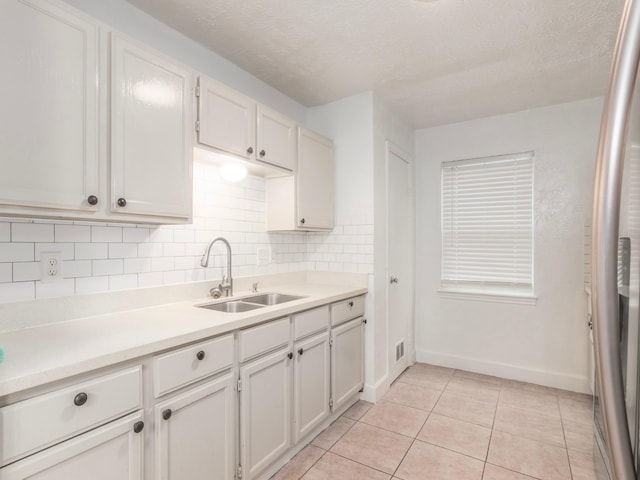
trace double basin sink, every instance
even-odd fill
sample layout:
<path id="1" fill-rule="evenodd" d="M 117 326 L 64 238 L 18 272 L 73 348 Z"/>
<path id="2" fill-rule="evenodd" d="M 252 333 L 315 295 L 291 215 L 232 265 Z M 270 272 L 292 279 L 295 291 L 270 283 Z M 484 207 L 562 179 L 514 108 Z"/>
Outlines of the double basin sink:
<path id="1" fill-rule="evenodd" d="M 197 307 L 228 313 L 234 313 L 245 312 L 269 306 L 276 305 L 304 298 L 303 296 L 296 296 L 277 293 L 266 293 L 247 297 L 241 299 L 222 302 L 218 302 L 200 305 Z"/>

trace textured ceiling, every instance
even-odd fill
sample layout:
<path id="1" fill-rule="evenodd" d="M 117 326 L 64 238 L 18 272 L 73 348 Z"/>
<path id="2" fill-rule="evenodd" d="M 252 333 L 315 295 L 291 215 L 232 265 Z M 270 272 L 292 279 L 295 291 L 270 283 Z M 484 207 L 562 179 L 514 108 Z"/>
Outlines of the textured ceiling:
<path id="1" fill-rule="evenodd" d="M 604 94 L 623 0 L 127 0 L 132 4 L 211 49 L 306 106 L 315 106 L 372 89 L 413 127 L 420 128 L 597 96 Z"/>

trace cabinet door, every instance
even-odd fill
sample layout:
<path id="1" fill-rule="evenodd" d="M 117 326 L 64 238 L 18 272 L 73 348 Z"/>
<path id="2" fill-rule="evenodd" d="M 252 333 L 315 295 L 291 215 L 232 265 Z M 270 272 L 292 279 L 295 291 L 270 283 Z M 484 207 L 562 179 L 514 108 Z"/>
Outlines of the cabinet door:
<path id="1" fill-rule="evenodd" d="M 298 132 L 298 169 L 296 190 L 297 210 L 297 227 L 305 229 L 332 229 L 334 225 L 333 207 L 334 195 L 334 176 L 333 145 L 331 141 L 315 133 L 299 127 Z"/>
<path id="2" fill-rule="evenodd" d="M 296 360 L 294 366 L 294 388 L 295 436 L 294 443 L 297 443 L 330 415 L 329 399 L 330 395 L 330 361 L 329 332 L 321 334 L 295 344 L 294 353 Z"/>
<path id="3" fill-rule="evenodd" d="M 97 25 L 63 5 L 35 0 L 5 0 L 0 3 L 0 56 L 5 74 L 0 75 L 0 150 L 0 213 L 41 209 L 56 209 L 59 215 L 65 215 L 60 210 L 89 212 L 98 209 L 87 202 L 90 195 L 99 197 L 97 82 L 98 74 L 98 46 Z M 44 210 L 34 210 L 52 214 Z"/>
<path id="4" fill-rule="evenodd" d="M 205 77 L 199 77 L 198 126 L 198 142 L 200 143 L 243 158 L 250 159 L 255 158 L 254 146 L 255 139 L 256 106 L 254 101 L 247 97 Z"/>
<path id="5" fill-rule="evenodd" d="M 331 367 L 332 377 L 331 393 L 333 400 L 333 411 L 337 410 L 363 387 L 364 374 L 363 363 L 364 346 L 363 341 L 364 325 L 361 317 L 333 329 L 331 333 L 332 341 Z"/>
<path id="6" fill-rule="evenodd" d="M 275 353 L 246 364 L 241 367 L 240 419 L 241 431 L 241 463 L 243 470 L 243 478 L 250 480 L 256 477 L 291 446 L 290 436 L 291 426 L 290 416 L 291 406 L 291 361 L 288 357 L 289 349 L 283 349 Z"/>
<path id="7" fill-rule="evenodd" d="M 169 60 L 118 35 L 112 33 L 111 53 L 111 211 L 117 213 L 188 218 L 191 214 L 192 180 L 191 159 L 192 153 L 189 130 L 191 122 L 191 76 L 189 71 L 173 63 Z"/>
<path id="8" fill-rule="evenodd" d="M 142 421 L 142 413 L 139 412 L 112 422 L 106 425 L 76 437 L 5 467 L 0 470 L 0 480 L 58 480 L 81 479 L 126 480 L 143 480 L 143 430 L 138 433 L 134 432 L 134 425 Z"/>
<path id="9" fill-rule="evenodd" d="M 232 375 L 228 374 L 214 381 L 192 389 L 183 394 L 155 406 L 155 459 L 156 465 L 155 480 L 175 480 L 205 478 L 213 480 L 225 480 L 234 478 L 236 440 L 235 431 L 235 383 Z"/>
<path id="10" fill-rule="evenodd" d="M 257 106 L 257 138 L 256 143 L 257 147 L 256 158 L 258 161 L 284 168 L 290 171 L 294 171 L 296 164 L 296 124 L 290 119 L 280 114 L 261 105 Z"/>

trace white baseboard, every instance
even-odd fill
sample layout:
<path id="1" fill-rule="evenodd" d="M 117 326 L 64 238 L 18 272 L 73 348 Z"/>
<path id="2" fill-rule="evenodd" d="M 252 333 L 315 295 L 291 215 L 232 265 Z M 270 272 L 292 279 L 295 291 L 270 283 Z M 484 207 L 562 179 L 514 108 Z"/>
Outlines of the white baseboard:
<path id="1" fill-rule="evenodd" d="M 565 374 L 558 372 L 536 369 L 515 365 L 474 358 L 416 349 L 416 358 L 418 362 L 431 364 L 489 375 L 573 391 L 591 394 L 590 382 L 585 376 Z"/>
<path id="2" fill-rule="evenodd" d="M 388 377 L 386 374 L 384 377 L 379 380 L 374 384 L 365 384 L 363 390 L 363 391 L 360 395 L 360 399 L 374 403 L 377 403 L 384 394 L 389 390 Z"/>

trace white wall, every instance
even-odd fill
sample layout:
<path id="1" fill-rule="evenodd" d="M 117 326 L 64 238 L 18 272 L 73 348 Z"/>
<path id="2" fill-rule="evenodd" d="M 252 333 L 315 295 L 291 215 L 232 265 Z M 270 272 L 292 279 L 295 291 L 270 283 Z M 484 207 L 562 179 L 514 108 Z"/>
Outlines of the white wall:
<path id="1" fill-rule="evenodd" d="M 587 376 L 589 348 L 586 314 L 586 298 L 583 288 L 583 246 L 584 224 L 589 217 L 595 155 L 602 104 L 601 98 L 582 101 L 416 131 L 416 194 L 417 198 L 416 269 L 416 343 L 418 360 L 575 390 L 589 391 Z M 440 282 L 440 162 L 445 161 L 517 152 L 535 150 L 534 221 L 534 284 L 538 300 L 535 306 L 441 298 L 437 292 Z"/>

